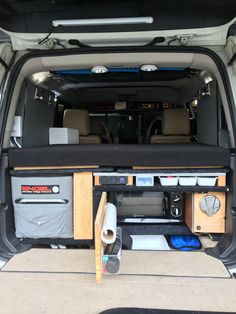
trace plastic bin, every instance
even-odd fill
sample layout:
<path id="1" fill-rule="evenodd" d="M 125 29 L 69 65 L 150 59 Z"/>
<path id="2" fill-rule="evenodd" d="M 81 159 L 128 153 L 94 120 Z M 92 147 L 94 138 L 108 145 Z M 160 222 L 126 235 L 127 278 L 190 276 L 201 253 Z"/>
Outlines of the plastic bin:
<path id="1" fill-rule="evenodd" d="M 197 182 L 199 186 L 214 186 L 216 185 L 217 177 L 198 177 L 198 178 Z"/>
<path id="2" fill-rule="evenodd" d="M 174 186 L 178 185 L 178 177 L 175 177 L 169 176 L 167 177 L 159 177 L 160 181 L 160 184 L 163 186 Z"/>
<path id="3" fill-rule="evenodd" d="M 182 186 L 196 186 L 197 182 L 197 177 L 179 177 L 179 184 Z"/>

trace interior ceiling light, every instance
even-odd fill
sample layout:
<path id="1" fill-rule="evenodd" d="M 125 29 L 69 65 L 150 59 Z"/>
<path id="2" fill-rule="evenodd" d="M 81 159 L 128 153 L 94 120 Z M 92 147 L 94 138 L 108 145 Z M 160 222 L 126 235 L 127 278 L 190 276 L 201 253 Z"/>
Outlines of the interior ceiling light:
<path id="1" fill-rule="evenodd" d="M 157 71 L 158 69 L 159 68 L 155 65 L 149 64 L 145 64 L 144 66 L 143 64 L 140 68 L 141 71 L 150 72 Z"/>
<path id="2" fill-rule="evenodd" d="M 44 81 L 49 77 L 51 76 L 51 73 L 49 72 L 37 72 L 39 73 L 34 73 L 32 76 L 34 82 L 38 83 L 42 83 Z"/>
<path id="3" fill-rule="evenodd" d="M 145 16 L 147 17 L 135 17 L 115 18 L 107 18 L 87 19 L 78 19 L 58 20 L 53 20 L 52 23 L 53 27 L 68 26 L 89 26 L 110 25 L 117 25 L 138 24 L 149 24 L 153 23 L 153 17 L 149 16 Z"/>
<path id="4" fill-rule="evenodd" d="M 211 75 L 207 71 L 203 70 L 201 72 L 200 70 L 199 76 L 201 77 L 205 84 L 209 84 L 212 80 L 213 82 L 213 79 Z"/>
<path id="5" fill-rule="evenodd" d="M 100 74 L 108 72 L 108 68 L 104 66 L 98 65 L 100 66 L 95 66 L 91 69 L 91 73 L 92 72 L 96 74 Z"/>

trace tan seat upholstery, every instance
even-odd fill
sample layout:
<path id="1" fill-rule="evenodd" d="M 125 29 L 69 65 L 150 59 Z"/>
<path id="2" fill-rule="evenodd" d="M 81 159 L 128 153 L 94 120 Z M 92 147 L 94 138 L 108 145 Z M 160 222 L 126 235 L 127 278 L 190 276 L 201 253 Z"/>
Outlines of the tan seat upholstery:
<path id="1" fill-rule="evenodd" d="M 156 119 L 152 120 L 148 127 L 148 129 L 147 129 L 144 141 L 145 144 L 149 144 L 150 142 L 151 135 L 151 131 L 154 125 L 157 123 L 161 122 L 158 118 L 154 118 Z M 159 133 L 157 129 L 154 131 Z"/>
<path id="2" fill-rule="evenodd" d="M 79 131 L 79 143 L 82 144 L 99 144 L 102 142 L 100 137 L 97 135 L 90 135 L 90 121 L 89 114 L 87 110 L 75 109 L 67 109 L 69 110 L 65 110 L 63 120 L 63 127 L 70 128 L 78 129 Z"/>
<path id="3" fill-rule="evenodd" d="M 90 129 L 92 134 L 94 134 L 98 135 L 104 139 L 105 139 L 106 142 L 111 144 L 112 142 L 113 144 L 111 133 L 108 128 L 106 124 L 98 117 L 96 116 L 92 116 L 94 117 L 90 117 Z"/>
<path id="4" fill-rule="evenodd" d="M 171 143 L 189 143 L 190 141 L 190 124 L 188 111 L 185 109 L 182 108 L 178 109 L 168 109 L 164 110 L 162 124 L 162 135 L 153 135 L 150 140 L 151 145 L 152 144 Z"/>

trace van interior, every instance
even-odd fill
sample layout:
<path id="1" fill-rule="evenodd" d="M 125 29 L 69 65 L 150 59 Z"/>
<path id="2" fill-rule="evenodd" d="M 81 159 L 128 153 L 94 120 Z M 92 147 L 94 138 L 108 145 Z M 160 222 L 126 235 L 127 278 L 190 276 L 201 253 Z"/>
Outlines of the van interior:
<path id="1" fill-rule="evenodd" d="M 116 241 L 120 241 L 124 256 L 120 263 L 125 267 L 126 254 L 139 254 L 134 257 L 145 262 L 151 252 L 161 253 L 164 261 L 171 252 L 182 256 L 197 251 L 213 261 L 223 262 L 227 267 L 233 267 L 233 216 L 231 211 L 233 187 L 233 162 L 231 151 L 235 144 L 230 109 L 222 78 L 215 63 L 209 56 L 198 53 L 175 54 L 171 53 L 125 53 L 106 55 L 101 53 L 97 55 L 46 56 L 30 59 L 23 65 L 13 90 L 4 138 L 4 156 L 2 161 L 5 174 L 5 190 L 9 187 L 10 194 L 6 194 L 7 210 L 5 214 L 7 227 L 8 250 L 6 257 L 37 248 L 46 249 L 56 246 L 81 251 L 98 251 L 96 260 L 97 280 L 101 280 L 104 270 L 101 264 L 101 254 L 113 249 L 109 241 L 104 248 L 101 238 L 104 210 L 109 203 L 116 208 Z M 107 239 L 113 232 L 108 227 Z"/>

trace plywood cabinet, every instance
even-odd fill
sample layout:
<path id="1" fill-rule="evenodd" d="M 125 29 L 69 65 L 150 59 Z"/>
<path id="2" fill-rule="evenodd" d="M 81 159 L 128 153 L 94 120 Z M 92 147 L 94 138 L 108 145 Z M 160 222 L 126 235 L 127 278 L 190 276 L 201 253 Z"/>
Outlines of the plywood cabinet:
<path id="1" fill-rule="evenodd" d="M 221 192 L 210 192 L 208 193 L 190 193 L 186 194 L 185 201 L 185 221 L 188 226 L 193 232 L 200 233 L 225 233 L 225 193 Z M 215 196 L 219 201 L 219 207 L 218 211 L 210 216 L 201 209 L 200 203 L 202 199 L 207 196 Z"/>
<path id="2" fill-rule="evenodd" d="M 73 183 L 74 215 L 74 239 L 79 240 L 89 240 L 93 239 L 93 176 L 92 172 L 83 172 L 81 173 L 74 173 L 73 178 Z"/>

